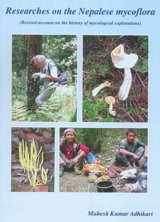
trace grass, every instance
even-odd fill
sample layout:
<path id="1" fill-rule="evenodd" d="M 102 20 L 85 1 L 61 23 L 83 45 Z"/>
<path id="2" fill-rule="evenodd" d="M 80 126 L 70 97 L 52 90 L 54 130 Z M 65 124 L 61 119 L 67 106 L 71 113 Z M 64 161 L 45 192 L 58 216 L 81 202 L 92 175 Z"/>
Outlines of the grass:
<path id="1" fill-rule="evenodd" d="M 22 95 L 14 97 L 13 96 L 12 111 L 12 121 L 28 121 L 33 122 L 31 121 L 38 122 L 74 122 L 76 121 L 75 116 L 77 106 L 77 102 L 76 87 L 74 86 L 63 86 L 61 89 L 61 87 L 56 89 L 56 90 L 52 95 L 50 99 L 46 101 L 44 105 L 40 106 L 37 108 L 37 112 L 33 113 L 32 111 L 28 111 L 27 108 L 26 96 L 24 95 L 22 100 Z"/>

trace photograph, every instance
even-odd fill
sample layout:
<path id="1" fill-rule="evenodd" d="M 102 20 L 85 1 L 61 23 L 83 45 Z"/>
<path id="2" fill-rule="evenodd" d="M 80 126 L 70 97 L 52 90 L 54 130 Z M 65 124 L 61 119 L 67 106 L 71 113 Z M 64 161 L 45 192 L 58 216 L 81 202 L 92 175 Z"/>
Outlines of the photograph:
<path id="1" fill-rule="evenodd" d="M 123 35 L 119 36 L 103 35 L 84 35 L 83 38 L 83 122 L 148 122 L 148 36 L 129 36 Z"/>
<path id="2" fill-rule="evenodd" d="M 59 175 L 60 179 L 59 190 L 61 192 L 98 192 L 137 193 L 147 193 L 147 182 L 148 160 L 148 129 L 142 129 L 109 128 L 60 128 L 59 161 Z"/>
<path id="3" fill-rule="evenodd" d="M 158 90 L 160 81 L 159 67 L 160 11 L 160 1 L 120 0 L 113 1 L 109 0 L 65 1 L 52 0 L 44 1 L 33 0 L 23 1 L 4 0 L 0 6 L 1 48 L 0 102 L 1 150 L 0 218 L 1 222 L 44 222 L 52 220 L 60 222 L 105 222 L 124 222 L 129 221 L 144 222 L 160 222 L 160 201 L 159 188 L 160 180 L 159 165 L 160 149 L 157 145 L 159 134 L 160 116 L 159 118 L 160 102 Z"/>
<path id="4" fill-rule="evenodd" d="M 54 192 L 54 175 L 55 153 L 55 128 L 26 128 L 12 127 L 11 132 L 11 192 Z"/>
<path id="5" fill-rule="evenodd" d="M 12 35 L 12 121 L 21 122 L 76 122 L 77 118 L 77 36 L 73 35 Z"/>

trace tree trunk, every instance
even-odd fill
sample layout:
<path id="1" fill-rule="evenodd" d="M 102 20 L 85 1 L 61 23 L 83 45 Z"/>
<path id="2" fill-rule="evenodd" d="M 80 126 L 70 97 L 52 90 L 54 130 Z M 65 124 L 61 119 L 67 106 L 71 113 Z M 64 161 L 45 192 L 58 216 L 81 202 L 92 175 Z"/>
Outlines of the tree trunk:
<path id="1" fill-rule="evenodd" d="M 28 42 L 28 37 L 29 36 L 25 35 L 21 37 L 23 38 L 22 39 L 23 47 L 26 49 L 23 49 L 22 54 L 21 68 L 19 69 L 26 69 L 27 65 L 27 52 L 28 52 L 27 48 Z"/>
<path id="2" fill-rule="evenodd" d="M 28 61 L 29 65 L 28 66 L 28 73 L 27 90 L 27 103 L 28 109 L 31 109 L 32 106 L 35 106 L 35 98 L 38 96 L 39 92 L 39 86 L 36 84 L 37 80 L 33 78 L 32 79 L 32 74 L 40 71 L 38 67 L 37 69 L 36 65 L 35 67 L 32 58 L 36 55 L 41 54 L 42 48 L 42 36 L 38 35 L 32 35 L 30 36 L 29 37 L 29 56 Z"/>

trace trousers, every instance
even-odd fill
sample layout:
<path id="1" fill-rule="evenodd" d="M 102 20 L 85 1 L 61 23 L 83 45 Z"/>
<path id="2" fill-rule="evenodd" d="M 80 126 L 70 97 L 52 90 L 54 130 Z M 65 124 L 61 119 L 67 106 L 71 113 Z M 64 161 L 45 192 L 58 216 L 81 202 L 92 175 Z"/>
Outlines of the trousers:
<path id="1" fill-rule="evenodd" d="M 131 163 L 135 162 L 134 161 L 134 158 L 131 156 L 124 155 L 119 152 L 119 151 L 120 150 L 116 151 L 116 160 L 118 164 L 121 164 L 125 166 L 126 167 Z M 143 147 L 139 147 L 135 152 L 135 154 L 139 157 L 139 161 L 141 159 L 144 154 L 144 149 Z"/>
<path id="2" fill-rule="evenodd" d="M 42 104 L 51 97 L 51 96 L 53 92 L 53 88 L 49 89 L 45 89 L 42 93 L 39 93 L 41 94 L 37 96 L 35 100 L 37 104 Z"/>
<path id="3" fill-rule="evenodd" d="M 71 163 L 74 158 L 69 159 L 65 158 L 65 156 L 60 150 L 60 155 L 62 159 L 63 159 L 66 164 L 66 166 L 61 166 L 59 167 L 60 171 L 64 171 L 65 168 L 69 169 L 72 168 Z M 84 157 L 83 157 L 81 158 L 80 158 L 76 165 L 73 165 L 74 171 L 75 169 L 80 170 L 81 169 L 83 165 L 83 161 Z M 83 150 L 79 150 L 75 157 L 79 155 L 82 151 Z"/>

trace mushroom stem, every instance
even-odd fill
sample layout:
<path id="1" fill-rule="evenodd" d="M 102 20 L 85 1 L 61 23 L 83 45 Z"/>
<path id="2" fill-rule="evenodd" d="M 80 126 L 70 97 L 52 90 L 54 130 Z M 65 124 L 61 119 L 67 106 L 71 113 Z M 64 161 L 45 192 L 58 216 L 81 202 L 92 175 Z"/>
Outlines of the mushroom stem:
<path id="1" fill-rule="evenodd" d="M 122 84 L 119 90 L 118 95 L 118 99 L 122 101 L 125 101 L 128 97 L 129 92 L 131 87 L 132 81 L 132 77 L 130 68 L 125 68 L 124 71 L 124 79 Z"/>
<path id="2" fill-rule="evenodd" d="M 113 110 L 113 103 L 111 102 L 109 106 L 109 113 L 113 116 L 117 115 L 116 114 L 116 111 Z"/>
<path id="3" fill-rule="evenodd" d="M 104 87 L 110 86 L 110 84 L 107 80 L 106 82 L 99 85 L 99 86 L 92 90 L 92 94 L 94 98 L 95 97 L 101 89 L 106 88 Z"/>
<path id="4" fill-rule="evenodd" d="M 109 113 L 113 116 L 117 115 L 116 114 L 116 111 L 113 111 L 113 104 L 115 104 L 115 98 L 111 96 L 109 96 L 105 98 L 105 101 L 108 105 L 109 103 Z"/>
<path id="5" fill-rule="evenodd" d="M 115 48 L 111 53 L 112 61 L 113 62 L 115 67 L 118 68 L 124 68 L 124 79 L 122 84 L 119 90 L 118 95 L 119 100 L 125 101 L 128 97 L 129 92 L 131 87 L 132 80 L 131 71 L 130 69 L 135 65 L 138 60 L 138 55 L 136 54 L 125 54 L 124 50 L 124 46 L 121 44 Z"/>

